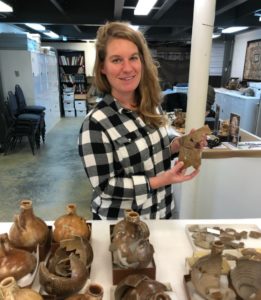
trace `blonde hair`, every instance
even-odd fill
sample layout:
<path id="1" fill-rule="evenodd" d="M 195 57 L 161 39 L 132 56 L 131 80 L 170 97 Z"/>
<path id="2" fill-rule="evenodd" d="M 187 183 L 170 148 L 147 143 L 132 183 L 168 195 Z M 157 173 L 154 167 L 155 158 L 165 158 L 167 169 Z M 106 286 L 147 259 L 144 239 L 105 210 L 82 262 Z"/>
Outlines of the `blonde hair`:
<path id="1" fill-rule="evenodd" d="M 138 49 L 142 65 L 143 65 L 141 79 L 139 85 L 136 90 L 136 94 L 138 106 L 138 112 L 146 124 L 155 127 L 159 127 L 166 124 L 166 118 L 163 116 L 158 114 L 157 111 L 161 101 L 161 90 L 158 77 L 158 72 L 156 63 L 152 57 L 146 41 L 142 33 L 131 28 L 128 23 L 120 22 L 109 22 L 98 29 L 96 39 L 96 56 L 94 68 L 94 83 L 99 90 L 104 93 L 111 93 L 111 87 L 105 75 L 101 71 L 106 55 L 106 49 L 108 41 L 114 38 L 117 39 L 124 39 L 130 41 L 136 45 Z"/>

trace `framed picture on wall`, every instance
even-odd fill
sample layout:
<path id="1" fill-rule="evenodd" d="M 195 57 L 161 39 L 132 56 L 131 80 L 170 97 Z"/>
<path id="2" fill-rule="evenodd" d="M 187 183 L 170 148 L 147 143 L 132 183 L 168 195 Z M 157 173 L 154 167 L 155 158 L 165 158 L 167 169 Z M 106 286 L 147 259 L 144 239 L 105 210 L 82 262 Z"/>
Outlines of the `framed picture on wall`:
<path id="1" fill-rule="evenodd" d="M 261 81 L 261 40 L 255 40 L 253 41 L 249 41 L 247 44 L 245 60 L 243 76 L 243 79 L 249 81 Z"/>

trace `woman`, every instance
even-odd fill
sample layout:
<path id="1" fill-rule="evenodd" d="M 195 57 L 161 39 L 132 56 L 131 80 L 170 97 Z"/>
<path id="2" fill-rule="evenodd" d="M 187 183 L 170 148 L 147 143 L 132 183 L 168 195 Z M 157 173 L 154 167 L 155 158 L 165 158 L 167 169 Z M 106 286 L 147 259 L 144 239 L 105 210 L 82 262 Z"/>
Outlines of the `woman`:
<path id="1" fill-rule="evenodd" d="M 87 174 L 94 189 L 92 203 L 93 219 L 116 219 L 124 216 L 124 209 L 132 209 L 140 214 L 144 218 L 156 219 L 173 218 L 175 205 L 171 192 L 171 184 L 193 179 L 198 173 L 198 169 L 186 175 L 183 169 L 183 162 L 179 162 L 171 169 L 171 156 L 179 150 L 178 138 L 170 143 L 165 126 L 166 122 L 165 117 L 159 113 L 160 99 L 161 92 L 158 77 L 158 73 L 145 40 L 142 34 L 130 28 L 127 23 L 113 22 L 100 27 L 97 33 L 96 52 L 96 59 L 94 67 L 94 80 L 95 86 L 106 95 L 87 116 L 82 125 L 79 138 L 79 153 L 81 157 Z"/>

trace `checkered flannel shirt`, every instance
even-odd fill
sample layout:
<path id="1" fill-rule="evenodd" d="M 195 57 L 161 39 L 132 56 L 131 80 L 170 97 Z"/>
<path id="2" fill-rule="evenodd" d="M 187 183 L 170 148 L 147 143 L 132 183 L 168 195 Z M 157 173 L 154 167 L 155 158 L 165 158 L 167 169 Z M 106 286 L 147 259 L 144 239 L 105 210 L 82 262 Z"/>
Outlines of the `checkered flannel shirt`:
<path id="1" fill-rule="evenodd" d="M 148 179 L 170 168 L 171 163 L 170 142 L 165 127 L 157 129 L 147 126 L 139 116 L 134 112 L 121 107 L 119 103 L 113 99 L 110 95 L 106 95 L 86 117 L 81 128 L 78 142 L 79 146 L 79 154 L 82 159 L 86 173 L 90 180 L 93 189 L 92 212 L 97 214 L 103 219 L 116 219 L 124 216 L 124 209 L 132 209 L 140 214 L 143 219 L 161 219 L 173 217 L 175 203 L 173 198 L 170 185 L 153 190 L 150 187 Z"/>

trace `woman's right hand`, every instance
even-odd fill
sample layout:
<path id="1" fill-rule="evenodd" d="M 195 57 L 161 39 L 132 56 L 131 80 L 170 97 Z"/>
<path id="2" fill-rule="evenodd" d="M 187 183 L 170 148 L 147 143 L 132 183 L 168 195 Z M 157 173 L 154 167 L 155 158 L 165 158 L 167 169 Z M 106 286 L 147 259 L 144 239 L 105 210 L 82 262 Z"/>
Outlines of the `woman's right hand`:
<path id="1" fill-rule="evenodd" d="M 165 172 L 166 180 L 171 182 L 168 184 L 178 183 L 190 180 L 194 178 L 199 172 L 199 169 L 197 169 L 188 174 L 186 174 L 187 169 L 184 169 L 184 162 L 180 161 L 177 161 L 173 167 L 167 171 Z"/>
<path id="2" fill-rule="evenodd" d="M 156 189 L 160 187 L 172 184 L 179 183 L 193 179 L 199 172 L 199 169 L 195 170 L 188 174 L 186 174 L 187 169 L 184 169 L 184 163 L 181 161 L 177 161 L 174 166 L 170 169 L 156 176 L 149 179 L 151 189 Z"/>

